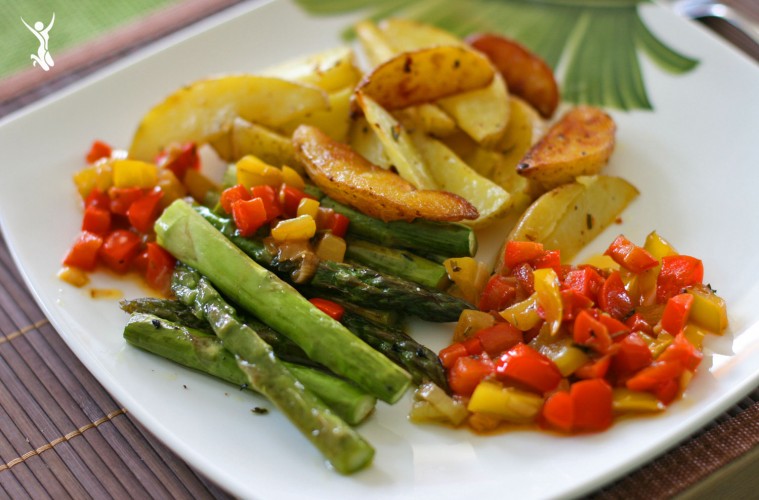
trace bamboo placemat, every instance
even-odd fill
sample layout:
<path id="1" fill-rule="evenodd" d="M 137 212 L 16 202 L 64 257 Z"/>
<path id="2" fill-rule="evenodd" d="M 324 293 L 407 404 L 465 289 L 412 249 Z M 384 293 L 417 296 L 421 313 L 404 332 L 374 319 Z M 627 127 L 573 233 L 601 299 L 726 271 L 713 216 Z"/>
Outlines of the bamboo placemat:
<path id="1" fill-rule="evenodd" d="M 75 357 L 42 313 L 22 281 L 0 233 L 0 498 L 229 498 L 224 491 L 194 471 L 132 419 L 125 408 L 120 407 Z M 592 495 L 599 499 L 669 498 L 680 495 L 686 498 L 710 498 L 716 490 L 721 498 L 751 498 L 759 487 L 759 388 L 712 423 L 655 460 Z M 87 46 L 88 59 L 74 53 L 65 55 L 71 63 L 68 73 L 46 81 L 17 80 L 12 93 L 0 82 L 0 116 L 20 108 L 165 35 L 240 0 L 186 0 L 183 10 L 174 5 L 151 15 L 139 24 L 117 28 L 119 42 L 111 45 L 93 42 Z M 722 23 L 709 24 L 759 60 L 759 50 Z M 759 17 L 759 4 L 751 0 L 730 0 L 734 3 Z"/>

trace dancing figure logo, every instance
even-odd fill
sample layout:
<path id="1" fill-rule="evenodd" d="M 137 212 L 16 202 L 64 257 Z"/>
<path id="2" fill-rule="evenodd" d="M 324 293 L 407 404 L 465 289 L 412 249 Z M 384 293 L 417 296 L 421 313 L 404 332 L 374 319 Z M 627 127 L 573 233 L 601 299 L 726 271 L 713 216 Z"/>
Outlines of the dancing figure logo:
<path id="1" fill-rule="evenodd" d="M 49 50 L 49 33 L 55 21 L 55 15 L 54 12 L 51 20 L 47 27 L 40 21 L 35 22 L 33 26 L 30 26 L 22 17 L 21 19 L 23 23 L 37 38 L 39 42 L 39 46 L 36 54 L 31 54 L 30 58 L 34 61 L 32 66 L 38 66 L 45 71 L 49 71 L 52 66 L 54 66 L 54 62 Z"/>

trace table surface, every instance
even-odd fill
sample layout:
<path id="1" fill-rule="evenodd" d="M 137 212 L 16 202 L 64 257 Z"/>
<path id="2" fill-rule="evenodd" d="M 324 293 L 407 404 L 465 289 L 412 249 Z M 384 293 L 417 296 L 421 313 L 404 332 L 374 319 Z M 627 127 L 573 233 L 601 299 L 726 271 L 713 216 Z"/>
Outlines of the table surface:
<path id="1" fill-rule="evenodd" d="M 0 497 L 21 498 L 151 497 L 156 498 L 228 498 L 227 494 L 177 457 L 144 429 L 109 395 L 75 357 L 39 309 L 21 279 L 0 232 Z M 685 498 L 689 499 L 726 498 L 758 498 L 759 481 L 759 387 L 754 392 L 683 443 L 625 477 L 592 494 L 592 498 Z M 108 42 L 98 39 L 75 43 L 55 61 L 64 60 L 72 70 L 55 77 L 35 71 L 0 68 L 0 117 L 16 111 L 145 45 L 205 17 L 239 2 L 239 0 L 163 0 L 160 7 L 135 18 L 141 20 L 108 27 Z M 724 22 L 709 20 L 704 23 L 759 62 L 759 48 Z M 759 0 L 724 0 L 759 23 Z"/>

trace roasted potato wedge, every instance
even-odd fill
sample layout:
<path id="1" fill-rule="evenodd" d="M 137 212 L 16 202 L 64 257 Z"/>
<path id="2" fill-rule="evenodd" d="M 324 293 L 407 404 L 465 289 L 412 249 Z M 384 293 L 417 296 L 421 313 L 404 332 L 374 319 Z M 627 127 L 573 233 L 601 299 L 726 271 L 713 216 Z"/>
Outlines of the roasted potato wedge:
<path id="1" fill-rule="evenodd" d="M 389 41 L 374 22 L 369 20 L 364 20 L 357 23 L 354 27 L 355 32 L 367 64 L 371 68 L 375 67 L 390 59 L 399 53 L 395 48 L 391 46 Z"/>
<path id="2" fill-rule="evenodd" d="M 407 52 L 424 48 L 439 46 L 448 46 L 465 45 L 464 41 L 444 30 L 438 28 L 429 24 L 419 22 L 412 20 L 396 18 L 392 18 L 382 21 L 379 26 L 379 29 L 385 39 L 395 53 Z"/>
<path id="3" fill-rule="evenodd" d="M 150 162 L 164 148 L 175 142 L 193 141 L 199 144 L 207 142 L 208 138 L 220 133 L 237 117 L 274 129 L 294 119 L 319 110 L 329 109 L 327 94 L 319 88 L 275 78 L 251 75 L 236 75 L 201 80 L 179 89 L 149 111 L 142 119 L 134 136 L 129 151 L 130 158 Z"/>
<path id="4" fill-rule="evenodd" d="M 612 118 L 600 108 L 588 106 L 578 106 L 566 113 L 527 153 L 517 167 L 519 174 L 539 182 L 547 189 L 572 181 L 576 176 L 597 174 L 607 164 L 615 145 L 616 125 Z"/>
<path id="5" fill-rule="evenodd" d="M 384 169 L 390 169 L 392 166 L 392 162 L 388 156 L 380 139 L 364 116 L 360 116 L 352 121 L 349 133 L 348 145 L 355 151 L 363 156 L 371 163 Z"/>
<path id="6" fill-rule="evenodd" d="M 404 127 L 387 111 L 372 99 L 359 92 L 355 95 L 356 100 L 372 130 L 376 133 L 384 147 L 385 153 L 401 177 L 418 189 L 437 189 L 437 186 L 427 169 L 421 157 Z"/>
<path id="7" fill-rule="evenodd" d="M 437 46 L 400 54 L 384 62 L 363 77 L 356 90 L 371 98 L 387 110 L 401 109 L 410 106 L 434 101 L 449 96 L 482 88 L 489 85 L 495 74 L 493 67 L 486 57 L 473 50 L 459 46 Z"/>
<path id="8" fill-rule="evenodd" d="M 227 135 L 217 140 L 213 140 L 209 143 L 223 160 L 233 163 L 247 155 L 256 156 L 266 163 L 277 166 L 288 165 L 297 169 L 292 142 L 289 137 L 277 133 L 265 127 L 237 118 L 232 123 Z"/>
<path id="9" fill-rule="evenodd" d="M 417 149 L 420 153 L 437 185 L 443 190 L 451 192 L 460 196 L 467 200 L 477 208 L 480 216 L 470 224 L 480 227 L 492 222 L 509 210 L 511 203 L 511 198 L 508 192 L 490 180 L 476 172 L 465 163 L 452 151 L 440 141 L 418 131 L 412 134 L 412 138 Z"/>
<path id="10" fill-rule="evenodd" d="M 524 99 L 537 109 L 544 118 L 551 118 L 559 103 L 560 97 L 559 89 L 552 70 L 541 58 L 518 43 L 499 35 L 489 34 L 478 34 L 467 38 L 467 42 L 473 47 L 487 56 L 506 80 L 510 92 Z"/>
<path id="11" fill-rule="evenodd" d="M 446 137 L 452 135 L 458 130 L 456 122 L 446 113 L 437 106 L 428 103 L 395 111 L 394 115 L 404 126 L 408 130 L 420 130 L 436 137 Z"/>
<path id="12" fill-rule="evenodd" d="M 349 47 L 341 46 L 303 57 L 263 70 L 262 75 L 275 77 L 311 85 L 318 87 L 328 92 L 334 92 L 347 87 L 355 86 L 361 78 L 361 72 L 356 63 L 354 51 Z"/>
<path id="13" fill-rule="evenodd" d="M 285 135 L 290 136 L 297 127 L 302 124 L 307 124 L 315 126 L 319 128 L 334 139 L 343 142 L 347 141 L 351 118 L 351 102 L 353 94 L 353 87 L 346 87 L 328 94 L 329 108 L 324 110 L 317 110 L 289 121 L 281 126 L 280 128 Z"/>
<path id="14" fill-rule="evenodd" d="M 396 174 L 373 165 L 346 145 L 335 141 L 315 127 L 304 125 L 297 129 L 293 135 L 293 142 L 297 157 L 304 166 L 311 180 L 328 195 L 338 201 L 352 206 L 366 214 L 386 221 L 399 220 L 411 221 L 417 218 L 440 221 L 475 220 L 479 215 L 476 208 L 466 200 L 452 193 L 434 190 L 419 190 Z"/>
<path id="15" fill-rule="evenodd" d="M 502 76 L 496 73 L 490 84 L 483 88 L 451 96 L 437 101 L 438 105 L 453 118 L 460 128 L 479 143 L 488 146 L 494 145 L 502 138 L 509 121 L 509 93 L 505 82 Z"/>
<path id="16" fill-rule="evenodd" d="M 581 249 L 614 221 L 624 209 L 640 193 L 633 185 L 621 178 L 606 176 L 580 177 L 574 182 L 560 186 L 542 195 L 526 210 L 508 236 L 508 240 L 541 242 L 547 249 L 560 249 L 562 258 L 566 262 L 570 261 Z"/>

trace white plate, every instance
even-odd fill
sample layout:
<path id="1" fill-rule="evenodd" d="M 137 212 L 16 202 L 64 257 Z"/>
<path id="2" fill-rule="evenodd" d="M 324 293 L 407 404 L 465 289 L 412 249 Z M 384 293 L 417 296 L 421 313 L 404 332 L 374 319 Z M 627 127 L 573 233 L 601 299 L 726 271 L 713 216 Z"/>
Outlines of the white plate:
<path id="1" fill-rule="evenodd" d="M 285 59 L 338 44 L 338 35 L 351 17 L 310 17 L 288 1 L 240 6 L 150 48 L 8 118 L 0 124 L 0 214 L 4 233 L 29 287 L 57 330 L 93 374 L 130 413 L 188 462 L 234 494 L 242 497 L 441 498 L 506 491 L 514 498 L 574 496 L 601 486 L 676 444 L 748 393 L 759 381 L 759 195 L 759 140 L 759 71 L 757 66 L 699 27 L 683 21 L 660 7 L 641 6 L 646 23 L 664 42 L 701 60 L 694 71 L 675 77 L 647 64 L 643 69 L 655 111 L 613 112 L 619 126 L 618 145 L 610 169 L 637 184 L 642 194 L 624 214 L 624 224 L 609 229 L 591 245 L 588 253 L 601 251 L 616 233 L 623 231 L 636 242 L 655 228 L 682 251 L 704 259 L 707 279 L 728 302 L 731 325 L 725 337 L 707 340 L 707 355 L 684 399 L 658 417 L 624 420 L 603 434 L 567 438 L 536 432 L 513 432 L 487 438 L 434 426 L 414 426 L 406 420 L 409 398 L 394 406 L 382 405 L 360 431 L 378 448 L 372 468 L 347 478 L 327 469 L 318 453 L 275 411 L 266 416 L 255 416 L 249 409 L 268 404 L 250 394 L 183 369 L 126 345 L 120 334 L 127 318 L 113 301 L 98 301 L 56 279 L 59 264 L 78 231 L 82 211 L 70 178 L 82 166 L 84 152 L 95 137 L 126 147 L 141 113 L 179 85 L 213 73 L 256 70 Z M 432 327 L 420 333 L 422 340 L 439 349 L 448 337 L 448 327 Z M 122 288 L 129 297 L 143 295 L 142 289 L 101 275 L 93 285 Z"/>

